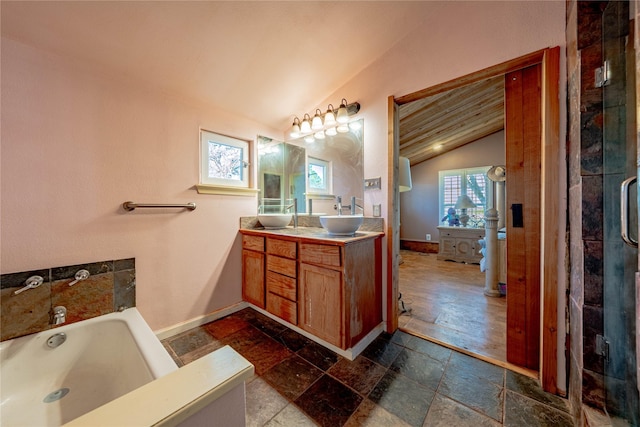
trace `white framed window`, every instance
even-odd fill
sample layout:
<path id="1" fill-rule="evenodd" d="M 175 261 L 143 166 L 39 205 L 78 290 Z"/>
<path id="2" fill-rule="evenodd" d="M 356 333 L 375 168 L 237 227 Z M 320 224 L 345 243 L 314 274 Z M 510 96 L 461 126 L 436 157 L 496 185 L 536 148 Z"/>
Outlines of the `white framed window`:
<path id="1" fill-rule="evenodd" d="M 331 194 L 331 162 L 309 156 L 308 159 L 308 192 L 315 194 Z"/>
<path id="2" fill-rule="evenodd" d="M 439 223 L 443 222 L 442 218 L 446 216 L 450 208 L 454 208 L 459 197 L 464 194 L 470 197 L 477 207 L 467 209 L 467 215 L 471 216 L 470 224 L 483 226 L 484 222 L 485 211 L 489 206 L 488 202 L 492 199 L 492 188 L 486 174 L 490 166 L 471 168 L 439 171 Z M 455 212 L 460 215 L 460 209 Z"/>
<path id="3" fill-rule="evenodd" d="M 250 145 L 249 141 L 242 140 L 218 134 L 205 130 L 201 130 L 200 153 L 200 183 L 208 185 L 238 187 L 249 188 L 249 157 Z"/>

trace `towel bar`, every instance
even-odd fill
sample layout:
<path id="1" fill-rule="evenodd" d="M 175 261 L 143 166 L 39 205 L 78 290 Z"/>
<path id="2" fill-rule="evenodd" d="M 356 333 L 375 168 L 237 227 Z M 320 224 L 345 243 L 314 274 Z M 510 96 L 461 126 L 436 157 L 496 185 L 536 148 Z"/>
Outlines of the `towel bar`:
<path id="1" fill-rule="evenodd" d="M 140 203 L 135 203 L 131 201 L 125 201 L 122 206 L 127 211 L 132 211 L 137 208 L 182 208 L 192 210 L 196 210 L 196 204 L 192 202 L 184 204 L 162 204 Z"/>

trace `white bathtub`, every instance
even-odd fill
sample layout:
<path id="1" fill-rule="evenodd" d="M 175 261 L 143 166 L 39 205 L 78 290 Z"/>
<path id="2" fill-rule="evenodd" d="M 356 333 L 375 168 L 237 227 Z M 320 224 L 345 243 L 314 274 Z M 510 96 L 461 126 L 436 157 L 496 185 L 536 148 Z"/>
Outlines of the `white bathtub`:
<path id="1" fill-rule="evenodd" d="M 136 309 L 132 307 L 122 312 L 110 314 L 0 343 L 0 425 L 7 427 L 14 426 L 59 426 L 87 413 L 156 379 L 177 370 L 177 366 Z M 46 345 L 50 337 L 60 333 L 66 334 L 66 341 L 54 349 Z"/>

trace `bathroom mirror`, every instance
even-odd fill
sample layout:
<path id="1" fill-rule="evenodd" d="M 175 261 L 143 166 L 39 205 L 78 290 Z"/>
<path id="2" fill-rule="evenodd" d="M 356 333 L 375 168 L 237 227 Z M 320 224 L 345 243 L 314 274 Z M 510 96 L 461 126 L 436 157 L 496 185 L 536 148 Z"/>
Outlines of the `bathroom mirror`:
<path id="1" fill-rule="evenodd" d="M 312 214 L 332 212 L 335 196 L 342 196 L 346 206 L 352 195 L 363 200 L 364 192 L 363 143 L 363 119 L 350 123 L 350 131 L 307 142 L 302 138 L 284 142 L 258 135 L 258 177 L 260 193 L 258 203 L 264 214 L 280 212 L 281 208 L 290 204 L 295 197 L 298 202 L 298 213 L 309 213 L 309 200 L 312 200 Z"/>
<path id="2" fill-rule="evenodd" d="M 259 213 L 282 213 L 286 210 L 292 212 L 292 208 L 286 208 L 293 203 L 293 199 L 298 199 L 298 213 L 305 212 L 305 200 L 306 184 L 305 173 L 306 159 L 305 148 L 258 135 L 258 176 L 260 193 L 258 202 L 259 206 Z"/>

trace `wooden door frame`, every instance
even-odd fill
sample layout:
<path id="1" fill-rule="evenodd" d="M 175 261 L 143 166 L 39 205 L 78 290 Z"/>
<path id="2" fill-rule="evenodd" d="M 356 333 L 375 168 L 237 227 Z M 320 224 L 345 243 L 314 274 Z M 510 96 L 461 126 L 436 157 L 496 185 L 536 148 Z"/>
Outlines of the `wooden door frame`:
<path id="1" fill-rule="evenodd" d="M 559 91 L 560 63 L 560 51 L 559 47 L 540 50 L 506 62 L 397 98 L 390 96 L 388 100 L 388 147 L 389 169 L 387 212 L 387 299 L 386 309 L 387 331 L 392 332 L 398 328 L 398 283 L 399 227 L 398 206 L 399 202 L 398 177 L 399 136 L 397 106 L 409 103 L 439 93 L 538 64 L 542 64 L 541 113 L 542 132 L 541 151 L 541 213 L 540 238 L 541 298 L 540 365 L 539 376 L 543 389 L 556 395 L 559 390 L 557 386 L 558 316 L 558 257 L 559 195 L 560 114 Z"/>

